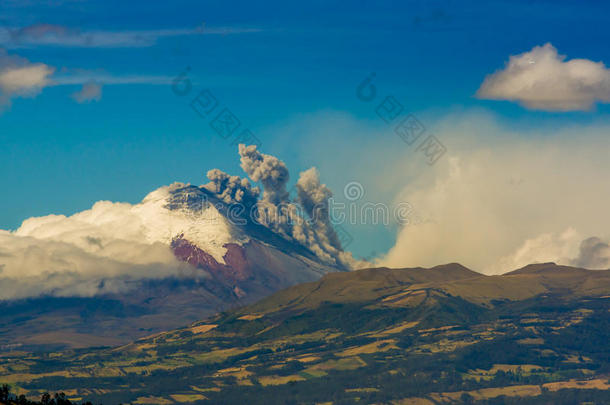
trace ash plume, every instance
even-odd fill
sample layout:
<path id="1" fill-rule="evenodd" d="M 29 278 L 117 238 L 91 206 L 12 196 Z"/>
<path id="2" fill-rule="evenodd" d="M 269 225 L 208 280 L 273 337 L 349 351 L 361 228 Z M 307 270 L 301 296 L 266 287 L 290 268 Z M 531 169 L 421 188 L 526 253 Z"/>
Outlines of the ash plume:
<path id="1" fill-rule="evenodd" d="M 324 184 L 320 184 L 319 174 L 316 168 L 311 168 L 300 173 L 296 186 L 298 194 L 297 201 L 304 209 L 308 216 L 316 231 L 314 234 L 317 242 L 324 247 L 324 251 L 337 255 L 343 250 L 340 242 L 331 222 L 329 207 L 329 201 L 333 194 L 331 190 Z"/>
<path id="2" fill-rule="evenodd" d="M 260 153 L 257 149 L 256 145 L 247 146 L 243 144 L 239 144 L 239 152 L 241 159 L 241 166 L 244 171 L 254 182 L 260 182 L 263 186 L 263 195 L 262 200 L 277 205 L 288 200 L 288 193 L 286 190 L 286 185 L 289 179 L 289 171 L 284 162 L 273 156 Z"/>
<path id="3" fill-rule="evenodd" d="M 290 173 L 285 163 L 274 156 L 261 153 L 254 144 L 249 146 L 239 144 L 240 165 L 251 181 L 262 185 L 262 196 L 258 187 L 252 187 L 247 179 L 229 175 L 217 169 L 208 171 L 209 183 L 203 186 L 227 203 L 241 203 L 247 208 L 252 220 L 265 226 L 289 240 L 294 241 L 306 247 L 322 260 L 327 263 L 351 268 L 353 260 L 350 254 L 344 252 L 330 220 L 328 204 L 333 192 L 325 185 L 320 183 L 318 171 L 312 168 L 301 173 L 296 184 L 297 196 L 293 201 L 287 190 L 287 184 L 290 178 Z"/>
<path id="4" fill-rule="evenodd" d="M 212 169 L 207 172 L 207 177 L 211 182 L 203 186 L 207 190 L 217 195 L 217 197 L 227 204 L 242 204 L 247 208 L 253 206 L 258 200 L 260 193 L 259 187 L 252 187 L 250 183 L 247 179 L 236 176 L 232 176 L 218 169 Z"/>

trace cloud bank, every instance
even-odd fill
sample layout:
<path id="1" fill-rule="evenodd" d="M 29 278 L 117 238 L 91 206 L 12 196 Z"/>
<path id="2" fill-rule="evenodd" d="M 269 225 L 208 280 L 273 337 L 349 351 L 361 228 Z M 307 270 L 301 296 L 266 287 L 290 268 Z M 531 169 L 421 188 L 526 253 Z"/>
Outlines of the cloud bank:
<path id="1" fill-rule="evenodd" d="M 230 243 L 244 244 L 249 239 L 237 230 L 211 205 L 194 213 L 184 209 L 168 209 L 173 191 L 186 187 L 181 182 L 157 189 L 150 193 L 138 204 L 99 201 L 89 209 L 70 216 L 57 215 L 29 218 L 15 231 L 0 231 L 0 299 L 7 299 L 43 295 L 66 296 L 92 296 L 98 294 L 123 292 L 138 286 L 138 281 L 180 276 L 179 270 L 187 265 L 177 260 L 170 249 L 170 243 L 177 236 L 185 237 L 211 255 L 219 262 L 224 263 L 225 244 Z"/>
<path id="2" fill-rule="evenodd" d="M 506 67 L 486 77 L 476 94 L 477 98 L 495 100 L 505 100 L 517 102 L 529 109 L 553 111 L 591 110 L 596 102 L 610 103 L 610 70 L 601 62 L 596 62 L 585 59 L 576 59 L 566 60 L 566 56 L 558 54 L 558 50 L 548 43 L 542 46 L 536 46 L 530 51 L 510 57 Z"/>
<path id="3" fill-rule="evenodd" d="M 449 148 L 448 158 L 440 161 L 432 170 L 403 163 L 402 170 L 417 171 L 418 175 L 402 188 L 395 200 L 411 202 L 419 217 L 418 223 L 405 226 L 398 232 L 396 245 L 377 263 L 391 267 L 435 265 L 439 263 L 458 261 L 476 270 L 491 274 L 507 272 L 531 263 L 550 261 L 599 269 L 608 267 L 607 239 L 610 233 L 610 218 L 605 214 L 610 196 L 610 164 L 606 156 L 610 143 L 610 127 L 606 125 L 537 129 L 511 129 L 487 114 L 472 113 L 450 116 L 439 123 L 437 133 Z"/>
<path id="4" fill-rule="evenodd" d="M 147 278 L 158 278 L 174 274 L 179 265 L 163 241 L 151 239 L 150 230 L 139 210 L 140 206 L 122 203 L 98 202 L 92 208 L 69 217 L 54 215 L 28 219 L 14 232 L 0 231 L 0 261 L 2 268 L 0 275 L 0 299 L 20 298 L 41 295 L 70 296 L 92 296 L 99 293 L 121 292 L 128 289 L 129 281 Z"/>

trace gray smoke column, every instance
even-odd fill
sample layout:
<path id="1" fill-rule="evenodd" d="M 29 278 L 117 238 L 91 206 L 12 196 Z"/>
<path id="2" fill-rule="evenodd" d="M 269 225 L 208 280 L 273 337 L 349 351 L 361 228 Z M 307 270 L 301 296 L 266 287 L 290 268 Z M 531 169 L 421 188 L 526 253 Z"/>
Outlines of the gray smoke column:
<path id="1" fill-rule="evenodd" d="M 318 171 L 312 168 L 301 173 L 295 187 L 298 194 L 294 202 L 287 191 L 287 184 L 290 178 L 289 171 L 285 163 L 276 157 L 259 152 L 255 145 L 247 146 L 240 143 L 239 150 L 241 166 L 251 181 L 262 185 L 262 197 L 259 187 L 253 187 L 248 179 L 230 175 L 218 169 L 211 170 L 206 174 L 210 182 L 203 187 L 228 204 L 242 204 L 246 208 L 251 220 L 267 227 L 288 240 L 296 242 L 307 248 L 323 261 L 329 264 L 347 268 L 352 267 L 355 262 L 350 253 L 344 252 L 330 219 L 329 210 L 329 200 L 332 196 L 331 190 L 320 182 Z"/>
<path id="2" fill-rule="evenodd" d="M 276 205 L 289 201 L 286 185 L 289 179 L 289 171 L 284 162 L 273 156 L 260 153 L 257 149 L 256 145 L 247 146 L 243 144 L 239 144 L 239 152 L 241 159 L 241 167 L 254 182 L 260 182 L 263 186 L 263 200 Z"/>
<path id="3" fill-rule="evenodd" d="M 289 194 L 286 190 L 286 185 L 290 177 L 288 169 L 284 162 L 273 156 L 260 153 L 254 145 L 250 146 L 239 145 L 239 152 L 241 159 L 241 167 L 248 175 L 252 181 L 261 183 L 263 187 L 263 195 L 256 205 L 257 209 L 258 221 L 288 239 L 293 240 L 308 248 L 321 259 L 326 262 L 344 267 L 350 267 L 355 263 L 350 253 L 344 252 L 330 219 L 329 210 L 329 200 L 332 196 L 331 190 L 325 185 L 320 183 L 318 171 L 312 168 L 301 173 L 296 185 L 298 195 L 295 201 L 291 200 Z"/>
<path id="4" fill-rule="evenodd" d="M 316 236 L 319 242 L 326 246 L 326 250 L 336 254 L 336 251 L 342 251 L 342 246 L 332 225 L 329 210 L 329 201 L 333 194 L 331 190 L 324 184 L 320 183 L 318 170 L 313 167 L 305 171 L 301 172 L 296 185 L 298 194 L 297 201 L 303 208 L 309 217 L 311 223 L 316 230 Z"/>
<path id="5" fill-rule="evenodd" d="M 298 193 L 298 198 L 297 200 L 302 206 L 310 217 L 319 219 L 323 221 L 329 220 L 328 203 L 333 194 L 331 190 L 325 185 L 320 183 L 319 174 L 316 168 L 313 167 L 305 171 L 301 172 L 296 185 Z"/>
<path id="6" fill-rule="evenodd" d="M 253 182 L 260 182 L 263 187 L 263 194 L 261 199 L 257 202 L 254 214 L 256 221 L 266 226 L 287 239 L 295 239 L 294 226 L 303 221 L 296 207 L 290 201 L 289 194 L 286 190 L 286 185 L 289 179 L 289 171 L 285 163 L 273 156 L 260 153 L 255 145 L 247 146 L 241 143 L 238 148 L 242 168 Z M 306 241 L 302 238 L 296 238 L 301 244 L 306 245 Z"/>

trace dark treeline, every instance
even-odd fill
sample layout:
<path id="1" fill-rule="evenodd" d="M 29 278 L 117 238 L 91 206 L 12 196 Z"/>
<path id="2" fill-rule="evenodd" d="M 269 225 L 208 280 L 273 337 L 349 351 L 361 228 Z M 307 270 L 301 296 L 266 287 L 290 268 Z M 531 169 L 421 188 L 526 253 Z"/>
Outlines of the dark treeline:
<path id="1" fill-rule="evenodd" d="M 51 394 L 47 393 L 42 394 L 40 401 L 32 401 L 28 399 L 23 395 L 18 395 L 12 394 L 8 385 L 5 384 L 0 387 L 0 404 L 13 405 L 79 405 L 68 400 L 64 393 L 56 393 L 52 396 Z M 89 401 L 87 402 L 83 402 L 82 405 L 94 405 Z"/>

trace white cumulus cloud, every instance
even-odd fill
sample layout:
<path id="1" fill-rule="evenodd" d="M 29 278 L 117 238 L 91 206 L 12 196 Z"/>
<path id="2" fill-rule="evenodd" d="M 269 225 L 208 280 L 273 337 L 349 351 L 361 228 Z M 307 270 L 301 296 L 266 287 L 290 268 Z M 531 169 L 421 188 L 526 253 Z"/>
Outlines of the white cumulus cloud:
<path id="1" fill-rule="evenodd" d="M 606 103 L 610 101 L 610 70 L 601 62 L 596 62 L 585 59 L 576 59 L 566 60 L 566 55 L 560 55 L 554 46 L 549 43 L 542 46 L 537 46 L 528 52 L 512 56 L 504 68 L 486 77 L 476 94 L 479 99 L 504 100 L 517 102 L 530 109 L 550 111 L 562 111 L 589 110 L 598 102 Z"/>
<path id="2" fill-rule="evenodd" d="M 438 125 L 437 136 L 447 143 L 449 156 L 430 169 L 404 166 L 405 172 L 417 170 L 417 176 L 400 191 L 395 200 L 410 202 L 420 216 L 420 223 L 406 225 L 398 232 L 396 244 L 379 263 L 390 267 L 425 266 L 457 261 L 476 270 L 491 274 L 503 273 L 534 262 L 556 261 L 563 264 L 599 268 L 608 267 L 600 256 L 607 253 L 602 244 L 597 244 L 580 254 L 581 242 L 591 236 L 607 237 L 610 229 L 610 219 L 604 213 L 610 200 L 610 167 L 606 155 L 610 144 L 607 135 L 609 129 L 606 125 L 512 130 L 484 113 L 448 117 Z"/>
<path id="3" fill-rule="evenodd" d="M 45 87 L 49 86 L 51 82 L 50 76 L 54 73 L 55 69 L 43 63 L 32 63 L 26 59 L 15 55 L 10 55 L 4 50 L 0 48 L 0 109 L 4 106 L 10 105 L 11 99 L 17 97 L 31 97 L 35 96 Z"/>

